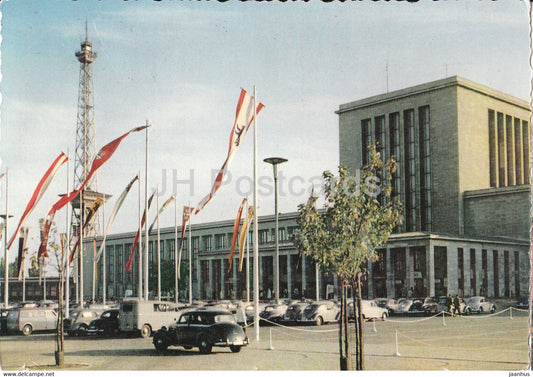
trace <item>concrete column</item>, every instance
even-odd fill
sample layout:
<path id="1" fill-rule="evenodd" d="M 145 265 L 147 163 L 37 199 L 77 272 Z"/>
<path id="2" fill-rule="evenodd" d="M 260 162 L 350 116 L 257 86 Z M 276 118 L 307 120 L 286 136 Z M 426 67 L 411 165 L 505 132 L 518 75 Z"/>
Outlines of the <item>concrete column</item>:
<path id="1" fill-rule="evenodd" d="M 316 293 L 315 292 L 315 296 L 319 301 L 320 297 L 320 292 L 322 280 L 322 275 L 318 266 L 318 265 L 315 264 L 315 268 L 316 268 L 318 272 L 315 272 L 317 280 L 317 283 L 315 284 L 315 288 L 318 287 L 318 289 Z"/>
<path id="2" fill-rule="evenodd" d="M 237 278 L 237 273 L 238 265 L 239 261 L 238 258 L 234 258 L 233 260 L 233 264 L 232 268 L 233 272 L 233 295 L 232 299 L 236 300 L 238 298 L 237 295 L 239 290 Z"/>
<path id="3" fill-rule="evenodd" d="M 391 258 L 391 254 L 390 247 L 386 247 L 386 283 L 387 297 L 389 298 L 394 297 L 393 286 L 392 265 Z"/>
<path id="4" fill-rule="evenodd" d="M 430 241 L 426 250 L 426 256 L 427 272 L 428 280 L 429 296 L 431 297 L 435 296 L 435 275 L 434 254 L 434 250 L 432 242 Z"/>
<path id="5" fill-rule="evenodd" d="M 213 288 L 215 287 L 214 280 L 214 276 L 213 259 L 209 259 L 208 261 L 209 271 L 209 287 L 206 287 L 206 293 L 207 299 L 213 299 Z M 200 288 L 200 292 L 201 292 L 202 288 L 201 286 Z M 204 280 L 200 280 L 201 283 Z"/>
<path id="6" fill-rule="evenodd" d="M 220 287 L 220 292 L 216 292 L 222 297 L 219 298 L 222 299 L 227 299 L 227 297 L 225 297 L 225 290 L 224 271 L 224 259 L 222 259 L 220 265 L 220 277 L 221 283 Z M 224 296 L 223 298 L 222 296 L 223 294 Z"/>
<path id="7" fill-rule="evenodd" d="M 493 250 L 491 249 L 487 249 L 487 284 L 488 282 L 487 296 L 492 297 L 495 295 L 494 288 L 494 267 L 493 254 Z"/>
<path id="8" fill-rule="evenodd" d="M 458 257 L 457 244 L 448 244 L 447 247 L 447 293 L 454 295 L 458 293 L 458 264 L 457 266 Z"/>
<path id="9" fill-rule="evenodd" d="M 405 256 L 404 254 L 406 268 L 405 269 L 405 284 L 404 288 L 405 292 L 402 292 L 402 297 L 407 297 L 411 286 L 411 276 L 413 275 L 411 272 L 411 267 L 412 265 L 410 255 L 410 249 L 409 247 L 405 247 Z"/>
<path id="10" fill-rule="evenodd" d="M 291 263 L 291 257 L 290 253 L 286 256 L 287 260 L 287 285 L 288 297 L 291 298 L 292 296 L 292 267 L 290 261 Z"/>
<path id="11" fill-rule="evenodd" d="M 514 264 L 515 259 L 514 252 L 510 250 L 509 252 L 508 250 L 509 258 L 509 263 L 508 267 L 509 271 L 509 286 L 510 292 L 509 291 L 510 298 L 514 296 L 516 292 L 515 281 L 515 277 Z"/>

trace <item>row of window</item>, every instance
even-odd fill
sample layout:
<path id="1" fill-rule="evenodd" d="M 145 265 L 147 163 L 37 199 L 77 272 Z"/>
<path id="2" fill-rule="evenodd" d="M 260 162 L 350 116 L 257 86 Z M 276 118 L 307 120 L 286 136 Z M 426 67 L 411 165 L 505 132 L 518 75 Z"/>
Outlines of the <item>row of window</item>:
<path id="1" fill-rule="evenodd" d="M 377 149 L 382 159 L 394 158 L 397 163 L 397 169 L 392 175 L 392 187 L 395 194 L 400 196 L 400 200 L 405 204 L 405 224 L 398 229 L 398 231 L 431 231 L 432 223 L 431 178 L 430 127 L 430 109 L 428 105 L 412 109 L 407 109 L 402 112 L 391 113 L 387 116 L 383 115 L 361 120 L 362 136 L 362 161 L 364 165 L 370 163 L 370 156 L 368 152 L 368 146 L 375 140 L 377 144 Z"/>
<path id="2" fill-rule="evenodd" d="M 233 235 L 232 233 L 221 233 L 219 234 L 201 236 L 202 241 L 203 251 L 208 251 L 229 249 Z M 258 241 L 260 245 L 262 245 L 275 242 L 275 229 L 260 229 L 258 232 Z M 297 232 L 297 226 L 282 228 L 278 228 L 278 242 L 287 242 L 291 240 L 293 234 Z M 192 237 L 193 250 L 197 252 L 197 244 L 199 240 L 198 237 Z M 248 240 L 253 239 L 253 231 L 249 231 Z M 238 240 L 237 238 L 236 246 L 238 246 Z M 195 240 L 196 242 L 196 248 L 195 245 Z"/>
<path id="3" fill-rule="evenodd" d="M 488 114 L 489 139 L 490 183 L 490 187 L 500 187 L 529 184 L 529 124 L 526 120 L 522 120 L 518 118 L 489 109 Z"/>

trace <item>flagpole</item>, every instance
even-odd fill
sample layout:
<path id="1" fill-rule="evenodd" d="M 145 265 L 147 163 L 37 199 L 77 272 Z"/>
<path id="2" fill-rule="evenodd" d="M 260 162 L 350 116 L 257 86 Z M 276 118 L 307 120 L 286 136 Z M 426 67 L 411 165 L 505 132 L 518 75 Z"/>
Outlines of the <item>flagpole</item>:
<path id="1" fill-rule="evenodd" d="M 103 280 L 102 289 L 103 289 L 102 294 L 102 301 L 103 305 L 106 305 L 106 291 L 107 287 L 106 280 L 107 273 L 106 272 L 106 255 L 105 236 L 102 241 L 103 243 L 103 249 L 102 270 L 102 282 Z M 102 204 L 102 223 L 105 224 L 105 200 Z"/>
<path id="2" fill-rule="evenodd" d="M 148 260 L 149 240 L 148 227 L 146 227 L 145 236 L 145 243 L 144 266 L 144 299 L 148 300 L 149 296 L 148 291 L 149 287 L 148 280 Z M 148 130 L 149 126 L 144 130 L 146 130 L 145 147 L 145 204 L 146 222 L 148 219 Z M 148 126 L 148 119 L 145 124 Z"/>
<path id="3" fill-rule="evenodd" d="M 253 163 L 254 163 L 253 169 L 254 183 L 253 182 L 254 194 L 253 198 L 254 206 L 254 222 L 253 257 L 254 263 L 253 267 L 254 279 L 254 326 L 256 341 L 260 341 L 259 328 L 259 269 L 258 267 L 259 263 L 258 240 L 257 202 L 257 142 L 256 101 L 256 88 L 254 84 L 253 109 L 254 107 L 254 145 L 253 149 L 254 153 Z"/>
<path id="4" fill-rule="evenodd" d="M 189 305 L 192 305 L 192 249 L 191 236 L 192 216 L 192 211 L 189 215 L 189 219 L 188 240 L 189 263 Z M 190 208 L 190 203 L 189 206 Z"/>
<path id="5" fill-rule="evenodd" d="M 93 243 L 93 248 L 92 273 L 92 300 L 94 303 L 95 298 L 96 278 L 96 252 L 96 233 L 94 234 Z"/>
<path id="6" fill-rule="evenodd" d="M 174 212 L 175 218 L 174 237 L 175 235 L 174 242 L 174 246 L 175 268 L 175 300 L 176 304 L 180 301 L 178 296 L 179 292 L 178 287 L 179 289 L 178 282 L 178 254 L 177 233 L 177 200 L 175 197 L 174 204 L 175 210 Z"/>
<path id="7" fill-rule="evenodd" d="M 250 290 L 249 271 L 249 232 L 250 231 L 246 230 L 246 250 L 246 294 L 247 302 L 250 302 Z M 248 214 L 248 209 L 247 212 Z"/>
<path id="8" fill-rule="evenodd" d="M 8 169 L 7 167 L 5 175 L 6 179 L 5 183 L 6 205 L 6 211 L 4 223 L 5 224 L 4 229 L 4 261 L 5 265 L 4 271 L 5 275 L 4 294 L 4 308 L 7 309 L 8 305 L 8 301 L 9 287 L 8 289 L 9 281 L 9 274 L 8 251 L 7 245 L 8 239 L 8 220 L 9 216 L 8 211 Z"/>
<path id="9" fill-rule="evenodd" d="M 138 296 L 140 300 L 143 298 L 143 293 L 142 289 L 143 285 L 142 280 L 143 275 L 142 274 L 142 227 L 142 222 L 141 217 L 142 219 L 141 194 L 141 173 L 139 169 L 138 178 L 139 176 L 138 183 L 138 192 L 139 214 L 139 236 L 138 245 L 139 249 L 138 268 Z"/>
<path id="10" fill-rule="evenodd" d="M 158 185 L 156 186 L 157 194 L 156 200 L 158 212 L 157 213 L 157 261 L 158 269 L 157 273 L 158 293 L 158 299 L 160 302 L 161 298 L 161 264 L 160 243 L 160 236 L 159 215 L 159 192 Z"/>
<path id="11" fill-rule="evenodd" d="M 67 250 L 65 272 L 66 279 L 65 286 L 65 318 L 69 318 L 69 311 L 70 289 L 70 284 L 69 280 L 70 270 L 70 212 L 70 205 L 66 205 L 66 240 Z M 67 188 L 66 195 L 68 195 L 70 191 L 70 182 L 69 184 L 70 176 L 70 160 L 70 152 L 67 148 Z"/>
<path id="12" fill-rule="evenodd" d="M 80 198 L 80 216 L 79 223 L 80 243 L 79 245 L 80 249 L 78 255 L 79 277 L 79 282 L 78 286 L 79 292 L 79 296 L 80 308 L 84 308 L 83 275 L 83 219 L 84 215 L 83 206 L 83 194 L 84 190 L 82 189 L 79 196 Z"/>

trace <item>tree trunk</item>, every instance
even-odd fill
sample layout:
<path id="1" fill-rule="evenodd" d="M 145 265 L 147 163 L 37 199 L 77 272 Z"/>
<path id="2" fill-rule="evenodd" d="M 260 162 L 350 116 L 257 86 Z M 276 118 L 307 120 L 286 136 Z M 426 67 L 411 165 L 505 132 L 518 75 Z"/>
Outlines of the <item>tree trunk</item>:
<path id="1" fill-rule="evenodd" d="M 60 278 L 58 284 L 58 313 L 56 335 L 56 345 L 55 360 L 57 366 L 64 366 L 64 349 L 63 345 L 64 341 L 64 328 L 63 321 L 64 317 L 63 312 L 63 295 L 64 275 L 63 271 L 60 267 L 59 272 Z"/>
<path id="2" fill-rule="evenodd" d="M 352 359 L 350 350 L 349 327 L 348 315 L 347 306 L 347 288 L 348 290 L 347 284 L 343 281 L 343 288 L 342 288 L 344 300 L 344 315 L 342 318 L 344 325 L 344 343 L 345 347 L 344 351 L 346 356 L 346 370 L 352 370 Z"/>
<path id="3" fill-rule="evenodd" d="M 350 365 L 349 356 L 349 352 L 346 352 L 346 347 L 345 349 L 347 339 L 346 336 L 346 320 L 347 315 L 346 306 L 346 297 L 345 290 L 343 287 L 341 297 L 341 309 L 339 321 L 339 348 L 340 366 L 340 370 L 349 370 L 349 363 Z"/>
<path id="4" fill-rule="evenodd" d="M 357 342 L 356 347 L 356 362 L 357 370 L 364 370 L 364 362 L 363 349 L 364 351 L 363 342 L 363 323 L 361 303 L 361 272 L 358 271 L 356 285 L 357 283 L 356 292 L 357 297 L 353 305 L 357 307 L 357 313 L 356 320 L 357 324 L 356 329 L 357 334 L 356 335 Z"/>

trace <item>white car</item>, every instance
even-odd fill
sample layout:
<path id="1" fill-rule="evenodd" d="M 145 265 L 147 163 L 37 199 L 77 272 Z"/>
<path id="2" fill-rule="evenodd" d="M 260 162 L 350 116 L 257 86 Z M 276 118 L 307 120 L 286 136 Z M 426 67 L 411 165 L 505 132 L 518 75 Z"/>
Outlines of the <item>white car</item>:
<path id="1" fill-rule="evenodd" d="M 363 319 L 372 319 L 374 318 L 384 320 L 388 317 L 388 309 L 377 306 L 376 301 L 366 300 L 361 300 L 361 310 Z"/>
<path id="2" fill-rule="evenodd" d="M 480 296 L 476 296 L 467 299 L 467 302 L 472 312 L 481 313 L 494 313 L 496 308 L 494 304 L 489 301 L 484 297 Z"/>

